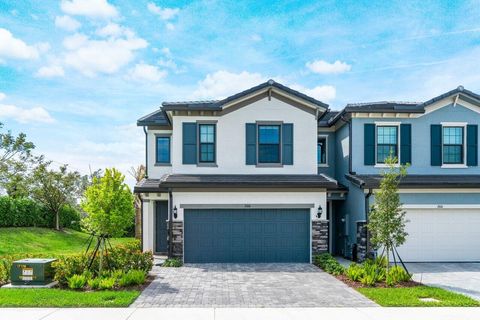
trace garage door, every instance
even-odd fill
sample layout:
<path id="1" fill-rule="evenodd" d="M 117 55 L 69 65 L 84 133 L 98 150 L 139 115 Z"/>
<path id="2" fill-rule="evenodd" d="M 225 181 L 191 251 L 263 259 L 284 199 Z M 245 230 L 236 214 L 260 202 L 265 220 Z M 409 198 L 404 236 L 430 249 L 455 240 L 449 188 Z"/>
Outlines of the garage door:
<path id="1" fill-rule="evenodd" d="M 236 262 L 240 263 L 263 262 L 309 262 L 310 231 L 309 209 L 184 209 L 184 259 L 186 263 L 217 263 Z"/>
<path id="2" fill-rule="evenodd" d="M 400 255 L 405 261 L 415 262 L 480 261 L 480 209 L 408 209 L 407 214 L 408 221 L 406 230 L 409 234 L 406 243 L 402 246 L 398 248 Z"/>

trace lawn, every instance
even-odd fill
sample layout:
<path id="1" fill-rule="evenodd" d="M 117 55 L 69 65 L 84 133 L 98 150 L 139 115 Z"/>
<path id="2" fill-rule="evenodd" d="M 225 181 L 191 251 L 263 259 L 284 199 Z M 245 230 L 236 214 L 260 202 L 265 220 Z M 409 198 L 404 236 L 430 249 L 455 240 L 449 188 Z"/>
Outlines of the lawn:
<path id="1" fill-rule="evenodd" d="M 39 228 L 0 228 L 0 256 L 15 254 L 28 254 L 49 255 L 53 257 L 59 255 L 79 253 L 85 250 L 89 236 L 88 234 L 72 230 L 66 229 L 62 231 L 56 231 L 51 229 Z M 111 239 L 112 246 L 119 243 L 124 243 L 132 240 L 132 238 Z"/>
<path id="2" fill-rule="evenodd" d="M 393 288 L 357 288 L 357 290 L 375 302 L 382 306 L 389 307 L 475 307 L 480 306 L 480 302 L 477 301 L 469 297 L 439 288 L 424 286 L 414 286 L 416 287 Z M 422 301 L 421 298 L 432 298 L 439 301 Z"/>
<path id="3" fill-rule="evenodd" d="M 0 307 L 127 307 L 137 298 L 140 293 L 139 291 L 104 291 L 88 292 L 54 289 L 0 289 Z"/>

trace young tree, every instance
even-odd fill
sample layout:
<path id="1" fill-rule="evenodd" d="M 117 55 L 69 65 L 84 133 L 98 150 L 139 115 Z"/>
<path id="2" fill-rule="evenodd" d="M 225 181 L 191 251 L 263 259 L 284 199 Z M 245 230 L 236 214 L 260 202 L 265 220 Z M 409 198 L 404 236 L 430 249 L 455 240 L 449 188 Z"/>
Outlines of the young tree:
<path id="1" fill-rule="evenodd" d="M 134 198 L 127 184 L 124 183 L 125 176 L 114 168 L 112 169 L 106 169 L 104 176 L 100 178 L 94 177 L 92 185 L 86 189 L 84 197 L 81 203 L 81 207 L 87 214 L 83 221 L 85 228 L 91 232 L 107 237 L 118 237 L 123 236 L 128 228 L 132 225 L 134 218 Z"/>
<path id="2" fill-rule="evenodd" d="M 397 158 L 391 156 L 385 160 L 388 168 L 383 172 L 379 190 L 374 193 L 375 201 L 369 217 L 368 230 L 371 236 L 370 241 L 376 249 L 382 247 L 386 251 L 387 267 L 387 272 L 390 253 L 395 257 L 396 248 L 404 243 L 408 234 L 405 230 L 406 219 L 405 214 L 401 207 L 400 197 L 398 193 L 398 186 L 402 178 L 406 176 L 407 172 L 407 166 L 398 164 Z"/>
<path id="3" fill-rule="evenodd" d="M 135 200 L 135 238 L 140 239 L 142 235 L 141 222 L 142 217 L 141 206 L 141 199 L 139 194 L 134 194 Z M 140 164 L 137 168 L 131 167 L 130 171 L 129 169 L 129 174 L 134 178 L 137 183 L 141 181 L 141 180 L 145 178 L 146 170 L 145 166 Z"/>
<path id="4" fill-rule="evenodd" d="M 60 231 L 60 212 L 62 207 L 67 204 L 75 205 L 75 201 L 78 197 L 78 191 L 79 181 L 81 177 L 77 171 L 71 172 L 67 170 L 67 165 L 62 166 L 57 170 L 49 169 L 49 163 L 43 163 L 36 167 L 32 176 L 32 197 L 46 206 L 55 216 L 55 229 Z"/>

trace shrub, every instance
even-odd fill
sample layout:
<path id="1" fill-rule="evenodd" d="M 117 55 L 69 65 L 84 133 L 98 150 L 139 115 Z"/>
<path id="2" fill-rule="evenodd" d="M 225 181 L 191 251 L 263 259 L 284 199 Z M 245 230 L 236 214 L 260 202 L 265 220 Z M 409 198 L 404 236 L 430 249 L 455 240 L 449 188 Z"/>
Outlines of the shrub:
<path id="1" fill-rule="evenodd" d="M 92 290 L 96 290 L 98 289 L 100 284 L 101 278 L 91 278 L 93 279 L 88 279 L 87 283 L 88 287 Z"/>
<path id="2" fill-rule="evenodd" d="M 355 263 L 353 263 L 345 270 L 345 274 L 350 280 L 358 282 L 364 276 L 365 272 L 363 266 L 359 265 Z"/>
<path id="3" fill-rule="evenodd" d="M 389 270 L 387 275 L 386 276 L 386 284 L 389 286 L 393 286 L 401 282 L 405 282 L 410 280 L 411 279 L 411 275 L 406 272 L 405 269 L 399 266 L 392 266 Z"/>
<path id="4" fill-rule="evenodd" d="M 68 279 L 74 275 L 82 274 L 86 271 L 88 259 L 85 255 L 81 254 L 76 254 L 78 255 L 65 256 L 57 260 L 58 261 L 53 262 L 52 266 L 55 270 L 55 274 L 54 279 L 59 282 L 60 286 L 64 286 L 68 285 Z"/>
<path id="5" fill-rule="evenodd" d="M 180 267 L 184 264 L 183 263 L 179 258 L 168 258 L 170 259 L 166 259 L 164 263 L 163 262 L 162 267 Z"/>
<path id="6" fill-rule="evenodd" d="M 126 287 L 136 285 L 140 285 L 144 283 L 145 283 L 146 277 L 146 273 L 141 270 L 131 270 L 126 273 L 119 279 L 118 283 L 120 287 Z"/>
<path id="7" fill-rule="evenodd" d="M 375 276 L 371 274 L 366 274 L 361 278 L 360 282 L 364 285 L 367 286 L 374 286 L 376 282 Z"/>
<path id="8" fill-rule="evenodd" d="M 74 275 L 68 278 L 68 287 L 71 289 L 82 289 L 87 283 L 87 276 L 84 274 L 80 274 L 82 275 Z"/>
<path id="9" fill-rule="evenodd" d="M 328 273 L 332 274 L 333 275 L 339 275 L 344 273 L 345 269 L 334 257 L 327 253 L 323 253 L 325 254 L 318 255 L 314 257 L 314 264 L 318 266 Z"/>
<path id="10" fill-rule="evenodd" d="M 10 273 L 12 262 L 12 260 L 8 258 L 0 258 L 0 285 L 2 285 L 8 283 L 10 278 Z"/>
<path id="11" fill-rule="evenodd" d="M 115 286 L 116 280 L 115 278 L 111 277 L 109 278 L 102 278 L 100 279 L 98 288 L 101 290 L 106 290 L 111 289 Z"/>

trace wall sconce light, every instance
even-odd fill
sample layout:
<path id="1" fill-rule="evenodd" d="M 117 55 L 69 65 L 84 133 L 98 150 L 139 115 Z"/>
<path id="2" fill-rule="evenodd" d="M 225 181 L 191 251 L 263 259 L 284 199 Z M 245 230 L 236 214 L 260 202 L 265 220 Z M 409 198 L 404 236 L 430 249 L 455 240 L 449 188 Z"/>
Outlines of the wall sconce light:
<path id="1" fill-rule="evenodd" d="M 320 219 L 323 213 L 323 209 L 321 205 L 320 204 L 317 210 L 317 218 Z"/>
<path id="2" fill-rule="evenodd" d="M 173 210 L 173 213 L 174 219 L 177 219 L 178 215 L 178 211 L 176 205 Z"/>

